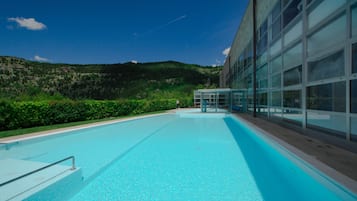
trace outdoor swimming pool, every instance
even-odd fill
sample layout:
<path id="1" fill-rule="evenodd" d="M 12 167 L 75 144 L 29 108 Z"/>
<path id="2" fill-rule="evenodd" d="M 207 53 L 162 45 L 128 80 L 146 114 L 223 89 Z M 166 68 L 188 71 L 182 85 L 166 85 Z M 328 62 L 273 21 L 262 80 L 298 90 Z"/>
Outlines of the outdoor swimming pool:
<path id="1" fill-rule="evenodd" d="M 167 114 L 84 129 L 46 137 L 27 140 L 0 147 L 0 160 L 7 158 L 49 163 L 72 155 L 76 157 L 77 166 L 81 168 L 82 180 L 77 188 L 68 183 L 68 188 L 77 189 L 74 193 L 70 191 L 68 196 L 51 188 L 53 198 L 58 200 L 67 199 L 74 201 L 81 200 L 219 200 L 275 200 L 357 200 L 356 196 L 343 187 L 275 143 L 243 124 L 233 116 L 226 114 L 182 114 Z M 40 200 L 42 192 L 30 197 L 29 200 Z"/>

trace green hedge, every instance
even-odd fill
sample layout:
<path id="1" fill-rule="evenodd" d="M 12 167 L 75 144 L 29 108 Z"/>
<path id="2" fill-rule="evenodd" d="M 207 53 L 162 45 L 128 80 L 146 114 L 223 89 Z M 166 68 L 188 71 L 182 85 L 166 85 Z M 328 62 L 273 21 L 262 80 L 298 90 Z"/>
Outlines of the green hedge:
<path id="1" fill-rule="evenodd" d="M 78 121 L 99 119 L 111 117 L 116 117 L 128 115 L 173 109 L 176 107 L 176 100 L 172 99 L 166 99 L 164 100 L 129 100 L 107 101 L 96 101 L 92 100 L 78 101 L 65 100 L 57 101 L 34 101 L 18 102 L 0 101 L 0 131 L 14 129 L 48 125 Z M 180 101 L 180 107 L 188 107 L 192 105 L 192 99 L 184 99 Z"/>

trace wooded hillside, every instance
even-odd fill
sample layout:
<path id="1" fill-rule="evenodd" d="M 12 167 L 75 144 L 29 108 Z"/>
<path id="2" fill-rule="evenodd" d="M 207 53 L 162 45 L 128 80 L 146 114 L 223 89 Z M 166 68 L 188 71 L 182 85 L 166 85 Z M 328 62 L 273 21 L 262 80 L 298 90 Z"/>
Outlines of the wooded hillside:
<path id="1" fill-rule="evenodd" d="M 35 62 L 13 57 L 0 57 L 0 98 L 4 99 L 21 101 L 26 100 L 61 99 L 66 98 L 76 100 L 90 99 L 101 100 L 126 99 L 163 99 L 185 97 L 192 96 L 193 89 L 202 88 L 211 88 L 219 86 L 219 77 L 220 67 L 214 68 L 176 62 L 172 61 L 151 63 L 137 63 L 84 65 L 64 64 L 56 64 Z"/>

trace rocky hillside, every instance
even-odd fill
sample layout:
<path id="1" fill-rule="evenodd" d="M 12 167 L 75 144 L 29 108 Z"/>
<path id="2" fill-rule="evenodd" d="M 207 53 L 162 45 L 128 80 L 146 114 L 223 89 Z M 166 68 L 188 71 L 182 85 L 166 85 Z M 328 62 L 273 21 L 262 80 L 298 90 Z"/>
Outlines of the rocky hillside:
<path id="1" fill-rule="evenodd" d="M 112 64 L 84 65 L 60 64 L 40 63 L 13 57 L 0 57 L 0 98 L 14 100 L 25 100 L 51 98 L 55 97 L 59 98 L 80 99 L 95 99 L 99 100 L 108 99 L 137 99 L 160 98 L 177 98 L 183 96 L 191 96 L 194 89 L 205 87 L 212 88 L 219 85 L 219 74 L 221 67 L 214 68 L 180 63 L 171 61 L 152 63 L 137 63 Z"/>

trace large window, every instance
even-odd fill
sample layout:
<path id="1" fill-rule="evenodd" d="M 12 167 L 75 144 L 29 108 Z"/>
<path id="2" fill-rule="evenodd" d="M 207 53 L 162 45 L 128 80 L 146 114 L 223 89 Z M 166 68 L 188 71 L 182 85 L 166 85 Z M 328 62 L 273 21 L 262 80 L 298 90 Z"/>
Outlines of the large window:
<path id="1" fill-rule="evenodd" d="M 259 59 L 263 54 L 265 52 L 266 52 L 268 41 L 267 24 L 267 20 L 265 20 L 261 25 L 258 31 L 257 36 L 257 55 Z"/>
<path id="2" fill-rule="evenodd" d="M 291 0 L 281 0 L 282 4 L 282 6 L 283 8 L 287 6 L 290 1 Z"/>
<path id="3" fill-rule="evenodd" d="M 281 27 L 281 14 L 280 16 L 281 10 L 281 5 L 279 0 L 273 9 L 272 12 L 271 35 L 271 37 L 272 41 L 280 37 Z"/>
<path id="4" fill-rule="evenodd" d="M 258 83 L 257 87 L 260 88 L 266 88 L 268 87 L 267 74 L 268 68 L 267 70 L 267 65 L 265 65 L 263 66 L 257 70 L 257 85 Z"/>
<path id="5" fill-rule="evenodd" d="M 283 103 L 284 107 L 295 108 L 301 108 L 301 90 L 291 90 L 287 91 L 284 91 L 283 96 Z"/>
<path id="6" fill-rule="evenodd" d="M 284 76 L 283 78 L 284 82 L 284 86 L 288 86 L 293 85 L 300 84 L 302 79 L 302 67 L 301 65 L 299 66 L 284 72 Z"/>
<path id="7" fill-rule="evenodd" d="M 274 91 L 273 93 L 272 91 L 271 104 L 272 106 L 281 107 L 281 92 L 279 91 Z"/>
<path id="8" fill-rule="evenodd" d="M 336 134 L 340 134 L 344 137 L 346 130 L 346 119 L 345 115 L 337 114 L 332 114 L 321 112 L 312 112 L 308 111 L 307 114 L 307 122 L 308 126 L 319 127 L 325 130 L 327 129 L 330 131 L 337 131 L 341 132 Z"/>
<path id="9" fill-rule="evenodd" d="M 316 1 L 317 4 L 312 6 L 312 9 L 314 9 L 310 11 L 308 15 L 308 27 L 311 28 L 313 27 L 324 19 L 330 15 L 339 8 L 343 5 L 345 4 L 346 0 L 325 0 L 323 1 Z"/>
<path id="10" fill-rule="evenodd" d="M 328 49 L 333 48 L 337 45 L 340 45 L 345 40 L 346 32 L 346 16 L 344 13 L 343 15 L 333 21 L 312 35 L 308 38 L 308 54 L 309 56 L 314 55 L 327 50 Z"/>
<path id="11" fill-rule="evenodd" d="M 267 93 L 258 93 L 257 96 L 258 101 L 258 105 L 265 105 L 266 107 L 267 103 Z"/>
<path id="12" fill-rule="evenodd" d="M 274 44 L 271 45 L 270 49 L 270 53 L 272 56 L 275 55 L 281 51 L 282 46 L 281 39 L 277 40 Z"/>
<path id="13" fill-rule="evenodd" d="M 244 82 L 246 86 L 244 87 L 247 88 L 253 88 L 252 81 L 252 74 L 248 74 L 244 79 L 245 81 Z"/>
<path id="14" fill-rule="evenodd" d="M 257 56 L 256 65 L 259 66 L 260 66 L 266 63 L 267 61 L 267 52 L 266 51 L 264 52 L 258 57 Z"/>
<path id="15" fill-rule="evenodd" d="M 272 40 L 274 40 L 280 36 L 281 28 L 281 18 L 279 17 L 273 22 L 272 27 Z"/>
<path id="16" fill-rule="evenodd" d="M 352 50 L 352 73 L 357 73 L 357 43 L 355 43 L 354 45 L 353 43 Z"/>
<path id="17" fill-rule="evenodd" d="M 351 138 L 353 141 L 357 141 L 357 117 L 351 117 Z"/>
<path id="18" fill-rule="evenodd" d="M 267 31 L 267 24 L 268 26 L 267 21 L 266 19 L 261 25 L 260 27 L 260 31 L 261 35 L 264 35 Z"/>
<path id="19" fill-rule="evenodd" d="M 289 109 L 283 109 L 283 117 L 284 119 L 288 119 L 290 121 L 297 123 L 301 125 L 303 118 L 302 111 Z"/>
<path id="20" fill-rule="evenodd" d="M 251 42 L 250 42 L 245 49 L 243 53 L 244 56 L 242 57 L 244 57 L 243 64 L 245 66 L 244 70 L 245 68 L 245 70 L 249 68 L 249 67 L 252 63 L 252 58 L 253 54 L 252 51 L 252 47 Z"/>
<path id="21" fill-rule="evenodd" d="M 350 111 L 352 113 L 357 113 L 357 80 L 352 80 L 351 82 L 351 86 L 350 90 L 351 94 L 350 103 L 351 106 Z"/>
<path id="22" fill-rule="evenodd" d="M 267 46 L 267 40 L 268 42 L 267 34 L 265 34 L 265 36 L 264 34 L 257 43 L 257 54 L 260 55 L 261 55 L 262 52 L 266 50 Z"/>
<path id="23" fill-rule="evenodd" d="M 300 20 L 287 32 L 286 33 L 284 36 L 284 46 L 286 46 L 298 38 L 302 35 L 302 20 Z"/>
<path id="24" fill-rule="evenodd" d="M 281 88 L 281 74 L 279 73 L 274 75 L 273 74 L 271 81 L 272 79 L 272 88 Z"/>
<path id="25" fill-rule="evenodd" d="M 267 79 L 267 75 L 268 69 L 267 64 L 261 67 L 257 70 L 257 79 Z"/>
<path id="26" fill-rule="evenodd" d="M 280 17 L 281 5 L 279 0 L 273 9 L 272 14 L 272 19 L 274 20 L 278 17 Z"/>
<path id="27" fill-rule="evenodd" d="M 307 108 L 309 109 L 320 110 L 340 112 L 345 112 L 346 110 L 346 86 L 345 82 L 338 82 L 336 83 L 332 83 L 315 86 L 308 87 L 307 90 Z"/>
<path id="28" fill-rule="evenodd" d="M 278 57 L 273 60 L 272 59 L 271 66 L 271 73 L 273 73 L 280 72 L 282 69 L 282 57 L 280 56 Z"/>
<path id="29" fill-rule="evenodd" d="M 302 63 L 302 44 L 300 43 L 296 45 L 295 46 L 284 53 L 284 67 L 285 69 L 288 68 L 299 65 Z"/>
<path id="30" fill-rule="evenodd" d="M 243 58 L 241 55 L 238 60 L 238 76 L 241 76 L 243 72 L 244 67 L 243 62 Z"/>
<path id="31" fill-rule="evenodd" d="M 351 19 L 352 21 L 352 35 L 355 36 L 357 35 L 357 4 L 355 4 L 352 8 L 352 17 L 351 15 L 352 19 Z"/>
<path id="32" fill-rule="evenodd" d="M 308 81 L 314 81 L 329 78 L 335 77 L 342 76 L 345 74 L 344 65 L 344 51 L 342 50 L 340 51 L 320 60 L 314 61 L 308 63 Z"/>
<path id="33" fill-rule="evenodd" d="M 283 25 L 284 27 L 290 23 L 302 10 L 302 1 L 300 0 L 292 0 L 287 6 L 283 12 Z M 284 0 L 283 5 L 287 3 L 289 1 L 285 1 Z"/>

